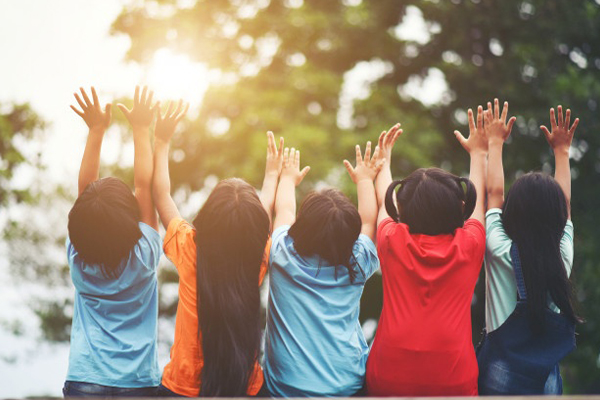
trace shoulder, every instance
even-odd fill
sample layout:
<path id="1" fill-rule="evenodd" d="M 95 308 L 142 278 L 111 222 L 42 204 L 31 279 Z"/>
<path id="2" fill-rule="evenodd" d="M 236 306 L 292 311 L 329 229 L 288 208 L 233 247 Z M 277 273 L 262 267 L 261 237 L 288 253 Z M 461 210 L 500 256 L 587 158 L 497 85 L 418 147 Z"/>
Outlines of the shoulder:
<path id="1" fill-rule="evenodd" d="M 163 249 L 166 255 L 171 261 L 177 265 L 181 264 L 182 255 L 187 252 L 196 250 L 195 240 L 196 230 L 190 223 L 181 218 L 174 218 L 169 223 L 163 244 Z"/>

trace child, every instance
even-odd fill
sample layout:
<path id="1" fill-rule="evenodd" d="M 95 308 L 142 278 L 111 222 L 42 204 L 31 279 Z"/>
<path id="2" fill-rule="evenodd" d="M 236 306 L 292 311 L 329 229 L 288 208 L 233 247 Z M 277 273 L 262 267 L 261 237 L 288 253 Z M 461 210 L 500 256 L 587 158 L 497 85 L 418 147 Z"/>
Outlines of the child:
<path id="1" fill-rule="evenodd" d="M 502 163 L 502 148 L 511 131 L 515 118 L 505 123 L 509 105 L 505 102 L 501 117 L 497 98 L 493 108 L 489 102 L 485 127 L 489 141 L 488 198 L 488 211 L 486 215 L 487 245 L 485 261 L 486 277 L 486 335 L 478 351 L 480 394 L 508 395 L 525 394 L 562 394 L 562 384 L 558 362 L 575 347 L 574 325 L 577 320 L 573 307 L 572 288 L 568 278 L 573 264 L 573 225 L 570 219 L 571 182 L 569 160 L 569 148 L 579 120 L 577 118 L 570 129 L 570 109 L 563 120 L 562 106 L 558 106 L 558 122 L 555 118 L 554 109 L 550 109 L 551 133 L 545 126 L 541 127 L 554 152 L 556 163 L 555 179 L 540 173 L 529 173 L 516 180 L 504 202 L 504 175 Z"/>
<path id="2" fill-rule="evenodd" d="M 169 143 L 177 124 L 186 112 L 180 101 L 175 111 L 170 105 L 164 117 L 159 115 L 155 132 L 155 168 L 153 192 L 160 218 L 167 231 L 164 242 L 165 255 L 175 264 L 179 274 L 179 300 L 176 317 L 175 338 L 171 351 L 171 360 L 165 367 L 159 392 L 163 396 L 209 397 L 224 396 L 228 397 L 253 396 L 258 395 L 263 383 L 263 373 L 257 361 L 261 339 L 259 287 L 265 274 L 269 247 L 270 221 L 282 158 L 282 148 L 277 150 L 272 133 L 268 132 L 268 153 L 264 184 L 260 199 L 253 187 L 240 179 L 228 179 L 220 182 L 213 190 L 191 225 L 183 220 L 170 195 L 170 184 L 168 163 Z"/>
<path id="3" fill-rule="evenodd" d="M 369 142 L 362 160 L 360 148 L 356 147 L 356 169 L 348 161 L 344 163 L 357 187 L 359 206 L 358 210 L 341 192 L 331 189 L 309 194 L 304 201 L 296 218 L 295 188 L 308 172 L 309 166 L 300 171 L 300 151 L 285 149 L 283 169 L 278 187 L 275 208 L 276 212 L 270 261 L 270 287 L 267 320 L 265 354 L 265 381 L 270 394 L 277 397 L 322 396 L 351 396 L 362 390 L 368 349 L 358 318 L 360 298 L 366 281 L 378 268 L 374 239 L 377 208 L 373 182 L 383 162 L 377 163 L 378 149 L 372 157 Z"/>
<path id="4" fill-rule="evenodd" d="M 381 316 L 367 365 L 367 391 L 369 396 L 458 396 L 477 395 L 477 365 L 471 337 L 471 302 L 475 286 L 483 260 L 485 245 L 485 234 L 483 225 L 485 188 L 484 175 L 487 152 L 487 141 L 484 134 L 481 107 L 479 107 L 476 126 L 472 110 L 468 111 L 470 134 L 467 140 L 456 130 L 455 136 L 471 156 L 470 179 L 460 178 L 440 169 L 433 168 L 417 170 L 403 180 L 392 183 L 390 161 L 393 144 L 401 132 L 399 125 L 380 135 L 379 144 L 386 162 L 376 181 L 376 187 L 380 210 L 378 219 L 377 246 L 382 269 L 384 298 Z M 394 204 L 394 190 L 399 186 L 398 190 Z"/>
<path id="5" fill-rule="evenodd" d="M 100 396 L 104 397 L 145 396 L 153 395 L 160 380 L 156 349 L 158 306 L 156 270 L 161 253 L 157 219 L 151 196 L 152 158 L 149 131 L 154 112 L 151 104 L 153 93 L 144 87 L 141 94 L 136 86 L 133 109 L 129 111 L 124 105 L 119 105 L 132 126 L 135 147 L 134 170 L 135 196 L 124 182 L 112 177 L 99 179 L 99 163 L 102 140 L 111 118 L 111 105 L 107 104 L 102 112 L 94 87 L 91 88 L 93 102 L 83 89 L 75 97 L 82 110 L 70 106 L 87 124 L 89 132 L 79 175 L 79 196 L 69 214 L 67 252 L 71 276 L 76 290 L 75 295 L 68 374 L 63 390 L 64 396 Z"/>

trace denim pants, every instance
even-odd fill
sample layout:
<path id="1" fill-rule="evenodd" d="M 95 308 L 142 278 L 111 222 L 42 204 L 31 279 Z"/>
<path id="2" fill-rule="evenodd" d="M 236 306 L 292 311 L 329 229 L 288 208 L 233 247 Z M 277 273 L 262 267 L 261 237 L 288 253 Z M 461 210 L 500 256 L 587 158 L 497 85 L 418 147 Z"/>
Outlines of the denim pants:
<path id="1" fill-rule="evenodd" d="M 66 381 L 63 388 L 63 395 L 65 398 L 70 397 L 146 397 L 152 397 L 156 395 L 156 387 L 125 388 L 106 386 L 86 382 Z"/>

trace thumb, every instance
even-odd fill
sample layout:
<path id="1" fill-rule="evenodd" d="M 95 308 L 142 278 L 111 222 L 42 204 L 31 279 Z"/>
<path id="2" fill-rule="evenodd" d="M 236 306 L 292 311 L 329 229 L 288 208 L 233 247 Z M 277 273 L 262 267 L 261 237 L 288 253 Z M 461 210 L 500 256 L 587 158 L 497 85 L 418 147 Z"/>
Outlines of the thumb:
<path id="1" fill-rule="evenodd" d="M 117 106 L 122 112 L 126 117 L 129 117 L 130 112 L 127 108 L 126 106 L 121 103 L 118 103 Z"/>
<path id="2" fill-rule="evenodd" d="M 348 160 L 343 160 L 343 163 L 350 176 L 353 177 L 354 173 L 354 170 L 351 164 Z"/>
<path id="3" fill-rule="evenodd" d="M 300 182 L 301 182 L 310 170 L 310 168 L 311 167 L 307 166 L 305 168 L 304 167 L 300 173 Z"/>
<path id="4" fill-rule="evenodd" d="M 544 133 L 547 140 L 548 141 L 552 140 L 551 139 L 551 134 L 547 127 L 543 125 L 539 127 L 543 132 Z"/>
<path id="5" fill-rule="evenodd" d="M 464 148 L 467 150 L 467 140 L 457 129 L 456 131 L 455 129 L 454 134 L 456 138 L 462 146 Z"/>
<path id="6" fill-rule="evenodd" d="M 510 135 L 513 126 L 516 120 L 516 117 L 512 116 L 514 117 L 511 117 L 509 121 L 508 120 L 507 128 L 509 135 Z"/>

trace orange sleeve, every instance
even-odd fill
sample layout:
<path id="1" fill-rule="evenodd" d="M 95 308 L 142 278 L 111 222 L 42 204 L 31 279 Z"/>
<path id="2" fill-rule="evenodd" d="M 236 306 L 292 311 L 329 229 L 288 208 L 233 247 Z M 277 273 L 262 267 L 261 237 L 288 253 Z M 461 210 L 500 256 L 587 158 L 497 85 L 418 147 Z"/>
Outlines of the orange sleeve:
<path id="1" fill-rule="evenodd" d="M 271 243 L 271 237 L 269 237 L 267 241 L 265 249 L 262 263 L 260 267 L 259 278 L 259 286 L 261 285 L 268 269 L 270 255 Z"/>
<path id="2" fill-rule="evenodd" d="M 163 249 L 166 256 L 175 266 L 179 271 L 186 260 L 190 259 L 195 260 L 196 245 L 195 244 L 195 231 L 194 227 L 182 218 L 175 218 L 169 222 L 163 245 Z"/>

